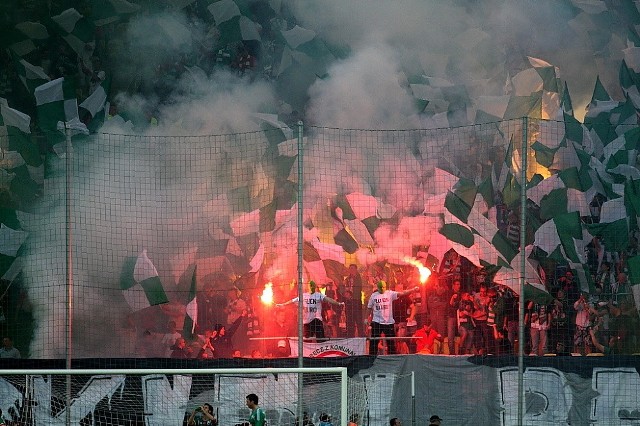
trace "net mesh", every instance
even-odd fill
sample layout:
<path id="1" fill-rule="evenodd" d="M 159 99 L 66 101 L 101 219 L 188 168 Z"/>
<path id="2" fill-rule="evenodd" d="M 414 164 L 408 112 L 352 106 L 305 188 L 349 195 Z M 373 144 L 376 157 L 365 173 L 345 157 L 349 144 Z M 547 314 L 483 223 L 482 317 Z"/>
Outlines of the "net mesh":
<path id="1" fill-rule="evenodd" d="M 171 357 L 177 338 L 185 337 L 187 348 L 174 356 L 227 358 L 233 355 L 258 357 L 283 355 L 281 337 L 295 336 L 296 306 L 284 308 L 287 327 L 275 328 L 269 320 L 279 312 L 274 305 L 297 296 L 298 260 L 298 207 L 302 202 L 302 276 L 305 283 L 314 280 L 323 294 L 343 301 L 348 265 L 356 264 L 362 285 L 351 297 L 358 303 L 355 310 L 323 303 L 325 337 L 363 337 L 367 331 L 359 320 L 378 281 L 383 278 L 391 289 L 404 289 L 418 283 L 416 259 L 434 274 L 414 301 L 418 318 L 425 319 L 433 289 L 461 281 L 461 292 L 478 293 L 483 282 L 506 298 L 519 291 L 520 277 L 525 277 L 529 313 L 545 316 L 565 304 L 569 320 L 560 317 L 541 348 L 537 336 L 535 352 L 553 352 L 559 343 L 571 352 L 587 353 L 593 344 L 575 344 L 574 303 L 582 290 L 595 311 L 611 302 L 629 314 L 636 310 L 628 275 L 634 271 L 637 246 L 635 214 L 621 216 L 622 209 L 634 211 L 635 187 L 625 180 L 625 164 L 634 151 L 623 142 L 634 135 L 619 128 L 620 137 L 601 154 L 586 146 L 569 123 L 530 119 L 518 119 L 458 128 L 383 131 L 308 127 L 299 142 L 296 129 L 270 127 L 250 133 L 194 137 L 143 136 L 100 134 L 74 141 L 70 165 L 62 148 L 47 158 L 41 196 L 7 214 L 6 240 L 18 248 L 5 258 L 15 271 L 3 299 L 5 335 L 15 336 L 17 347 L 30 358 L 62 358 L 66 352 L 66 330 L 72 326 L 72 357 Z M 202 335 L 226 327 L 227 338 L 216 354 L 202 352 Z M 450 345 L 441 314 L 436 308 L 435 328 L 447 338 L 446 351 L 461 352 Z M 492 352 L 474 339 L 470 350 Z M 565 299 L 552 306 L 559 289 Z M 484 346 L 493 333 L 482 331 Z M 591 311 L 593 324 L 603 315 Z M 526 257 L 523 272 L 520 260 L 523 251 Z M 566 273 L 574 276 L 567 286 Z"/>
<path id="2" fill-rule="evenodd" d="M 638 246 L 635 130 L 621 125 L 602 145 L 586 125 L 526 118 L 464 127 L 427 130 L 374 130 L 323 128 L 266 128 L 258 132 L 201 137 L 99 134 L 74 140 L 70 158 L 60 145 L 45 157 L 43 183 L 32 192 L 26 187 L 3 214 L 4 261 L 3 335 L 12 337 L 22 356 L 42 363 L 71 356 L 75 361 L 93 358 L 104 368 L 118 363 L 117 358 L 136 358 L 130 364 L 162 366 L 219 358 L 244 366 L 297 355 L 297 306 L 278 306 L 296 297 L 299 272 L 305 285 L 314 280 L 322 294 L 346 305 L 321 303 L 323 339 L 352 338 L 348 344 L 303 347 L 307 356 L 322 356 L 348 347 L 352 355 L 409 353 L 461 355 L 516 354 L 522 342 L 525 355 L 630 354 L 638 352 L 637 319 Z M 418 287 L 408 299 L 394 301 L 395 327 L 383 327 L 367 308 L 380 280 L 399 293 Z M 377 389 L 364 379 L 353 389 L 367 395 L 362 415 L 383 423 L 386 415 L 371 400 Z M 525 306 L 523 342 L 518 335 L 518 297 L 523 283 Z M 550 394 L 556 388 L 550 372 L 539 370 L 544 379 L 529 379 Z M 314 397 L 308 408 L 314 419 L 325 410 L 325 398 Z M 555 422 L 566 406 L 559 403 L 544 414 Z M 512 361 L 483 360 L 484 366 L 514 368 Z M 287 412 L 277 404 L 270 416 L 287 423 Z M 572 413 L 576 420 L 590 417 L 583 402 Z M 464 305 L 450 302 L 458 281 Z M 595 376 L 594 362 L 584 359 L 585 377 Z M 376 379 L 386 394 L 401 386 Z M 575 371 L 571 360 L 563 357 L 560 370 Z M 596 411 L 599 418 L 620 418 L 619 413 Z M 348 281 L 350 265 L 354 265 L 359 281 Z M 356 369 L 369 370 L 371 360 L 361 359 Z M 516 401 L 504 400 L 512 418 Z M 391 405 L 400 407 L 404 398 L 393 395 Z M 469 396 L 474 386 L 454 387 Z M 483 370 L 476 376 L 483 380 L 494 375 Z M 429 388 L 428 397 L 435 400 L 441 395 Z M 298 247 L 302 256 L 302 271 L 298 271 Z M 501 418 L 486 408 L 487 419 Z M 633 403 L 624 403 L 626 409 L 632 417 Z M 360 408 L 349 408 L 351 414 L 360 414 Z"/>

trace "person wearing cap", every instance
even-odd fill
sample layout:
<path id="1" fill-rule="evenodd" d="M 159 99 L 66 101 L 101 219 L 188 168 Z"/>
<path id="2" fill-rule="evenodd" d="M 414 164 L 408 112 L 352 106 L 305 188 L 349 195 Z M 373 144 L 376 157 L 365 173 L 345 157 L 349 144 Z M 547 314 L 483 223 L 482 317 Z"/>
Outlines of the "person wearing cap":
<path id="1" fill-rule="evenodd" d="M 442 419 L 437 415 L 434 415 L 430 417 L 429 422 L 430 420 L 429 426 L 433 426 L 431 425 L 437 426 L 441 425 L 441 423 Z"/>
<path id="2" fill-rule="evenodd" d="M 387 337 L 395 337 L 393 309 L 393 303 L 398 297 L 410 294 L 419 291 L 419 287 L 417 286 L 402 292 L 398 292 L 391 290 L 387 290 L 387 284 L 383 279 L 377 282 L 377 291 L 370 296 L 367 306 L 368 310 L 368 314 L 365 324 L 371 324 L 371 338 L 369 342 L 369 355 L 377 355 L 379 340 L 383 333 Z M 393 339 L 387 339 L 388 354 L 395 354 L 395 343 Z"/>
<path id="3" fill-rule="evenodd" d="M 315 281 L 309 281 L 309 292 L 303 293 L 303 318 L 304 338 L 310 338 L 314 337 L 318 340 L 325 340 L 324 324 L 322 318 L 322 302 L 326 302 L 340 306 L 344 306 L 344 302 L 339 302 L 317 291 L 317 287 Z M 282 304 L 276 304 L 276 307 L 282 307 L 291 304 L 297 304 L 300 298 L 296 297 Z"/>

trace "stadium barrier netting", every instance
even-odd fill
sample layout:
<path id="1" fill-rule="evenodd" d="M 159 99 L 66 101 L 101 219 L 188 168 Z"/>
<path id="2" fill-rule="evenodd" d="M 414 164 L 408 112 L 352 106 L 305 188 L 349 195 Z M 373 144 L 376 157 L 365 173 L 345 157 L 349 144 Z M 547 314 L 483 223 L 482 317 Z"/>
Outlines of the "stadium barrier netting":
<path id="1" fill-rule="evenodd" d="M 128 369 L 154 362 L 155 368 L 221 361 L 255 367 L 294 360 L 302 349 L 305 365 L 311 359 L 331 365 L 330 356 L 437 354 L 469 356 L 476 360 L 464 365 L 457 357 L 443 362 L 463 368 L 450 376 L 464 375 L 464 367 L 513 368 L 517 356 L 540 368 L 541 377 L 553 377 L 546 367 L 571 375 L 579 358 L 592 378 L 602 373 L 591 355 L 631 355 L 638 352 L 638 318 L 640 271 L 637 218 L 640 204 L 637 165 L 638 129 L 622 126 L 606 131 L 595 125 L 524 118 L 464 127 L 429 130 L 358 130 L 265 123 L 262 131 L 215 136 L 97 135 L 70 138 L 71 152 L 63 140 L 41 154 L 41 165 L 30 162 L 13 168 L 4 191 L 2 272 L 2 330 L 33 367 L 48 360 L 67 360 L 67 367 L 85 359 L 98 360 L 94 367 L 111 368 L 115 359 L 128 358 Z M 323 338 L 299 343 L 299 309 L 294 300 L 312 280 L 326 300 L 321 303 Z M 381 333 L 368 322 L 367 304 L 382 280 L 390 291 L 409 293 L 393 306 L 396 326 Z M 511 424 L 515 412 L 503 398 L 499 405 L 488 405 L 486 418 Z M 365 356 L 350 373 L 376 378 L 379 360 Z M 580 398 L 562 393 L 565 406 L 539 409 L 554 422 Z M 603 418 L 602 407 L 581 401 L 579 419 Z M 634 419 L 634 405 L 625 403 L 607 415 L 620 419 Z M 372 415 L 370 402 L 358 402 L 357 414 L 380 423 L 385 414 Z M 448 384 L 450 395 L 469 395 L 478 385 Z M 493 371 L 489 393 L 495 393 L 504 374 Z M 622 394 L 633 400 L 633 376 Z M 625 357 L 624 368 L 635 368 L 635 357 Z M 517 380 L 527 380 L 520 363 Z M 406 367 L 393 366 L 403 378 Z M 546 387 L 545 395 L 565 378 Z M 511 361 L 491 361 L 500 354 Z"/>

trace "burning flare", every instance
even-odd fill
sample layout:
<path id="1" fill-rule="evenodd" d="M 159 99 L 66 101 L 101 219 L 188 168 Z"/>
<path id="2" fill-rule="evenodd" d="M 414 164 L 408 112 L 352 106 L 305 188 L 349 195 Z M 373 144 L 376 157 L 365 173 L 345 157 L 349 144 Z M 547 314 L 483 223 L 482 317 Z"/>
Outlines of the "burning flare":
<path id="1" fill-rule="evenodd" d="M 266 283 L 264 289 L 260 298 L 263 304 L 268 305 L 274 304 L 273 303 L 273 285 L 271 282 L 267 282 L 269 283 Z"/>
<path id="2" fill-rule="evenodd" d="M 404 257 L 403 260 L 406 263 L 414 266 L 418 269 L 420 276 L 420 283 L 424 285 L 432 273 L 429 268 L 425 266 L 417 259 L 409 257 Z"/>

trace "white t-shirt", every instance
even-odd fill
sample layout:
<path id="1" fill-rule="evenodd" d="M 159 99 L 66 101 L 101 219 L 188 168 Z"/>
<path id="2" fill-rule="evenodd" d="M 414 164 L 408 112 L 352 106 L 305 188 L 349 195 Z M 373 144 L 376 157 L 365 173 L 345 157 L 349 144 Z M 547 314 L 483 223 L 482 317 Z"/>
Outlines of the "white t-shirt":
<path id="1" fill-rule="evenodd" d="M 175 343 L 176 339 L 177 339 L 183 336 L 178 332 L 176 331 L 172 333 L 168 333 L 164 334 L 161 340 L 161 346 L 163 349 L 165 357 L 169 358 L 172 352 L 172 348 Z"/>
<path id="2" fill-rule="evenodd" d="M 312 294 L 308 293 L 303 293 L 303 324 L 309 324 L 313 319 L 318 319 L 322 321 L 322 302 L 326 296 L 324 294 L 317 292 Z M 296 298 L 292 299 L 292 303 L 298 303 L 299 299 L 297 296 Z"/>
<path id="3" fill-rule="evenodd" d="M 390 290 L 386 290 L 383 295 L 376 291 L 371 295 L 367 307 L 373 310 L 372 322 L 375 322 L 381 324 L 394 324 L 395 322 L 393 316 L 393 301 L 398 298 L 398 292 Z"/>

